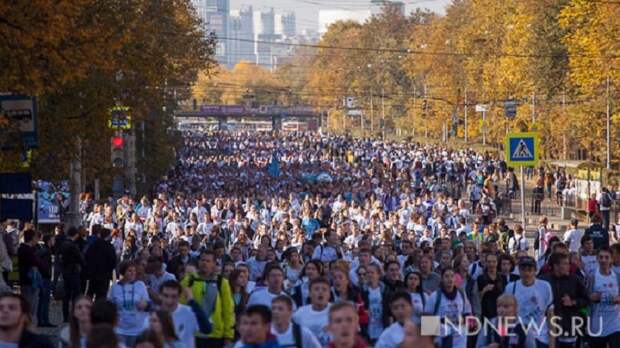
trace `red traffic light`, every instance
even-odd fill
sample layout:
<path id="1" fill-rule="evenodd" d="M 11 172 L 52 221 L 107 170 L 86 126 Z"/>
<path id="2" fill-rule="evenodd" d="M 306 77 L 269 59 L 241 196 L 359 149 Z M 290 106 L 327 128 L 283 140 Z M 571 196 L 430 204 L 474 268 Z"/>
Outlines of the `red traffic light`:
<path id="1" fill-rule="evenodd" d="M 112 144 L 115 148 L 122 148 L 124 144 L 124 141 L 122 137 L 120 136 L 113 136 L 111 140 Z"/>

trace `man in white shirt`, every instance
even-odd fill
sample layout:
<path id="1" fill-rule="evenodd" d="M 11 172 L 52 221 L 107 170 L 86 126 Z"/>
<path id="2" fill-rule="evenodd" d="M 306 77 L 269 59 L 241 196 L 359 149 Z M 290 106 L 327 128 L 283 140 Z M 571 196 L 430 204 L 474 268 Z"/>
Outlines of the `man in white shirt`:
<path id="1" fill-rule="evenodd" d="M 293 315 L 293 321 L 300 325 L 309 329 L 318 339 L 321 345 L 325 346 L 330 342 L 330 338 L 327 332 L 327 328 L 329 316 L 329 312 L 330 286 L 328 281 L 324 278 L 318 278 L 311 281 L 310 286 L 310 294 L 311 304 L 300 307 Z"/>
<path id="2" fill-rule="evenodd" d="M 536 270 L 537 264 L 533 257 L 525 256 L 519 260 L 519 272 L 521 279 L 507 284 L 504 293 L 511 294 L 516 297 L 518 305 L 518 317 L 523 326 L 540 327 L 540 330 L 528 330 L 527 334 L 526 347 L 539 347 L 550 346 L 551 340 L 555 340 L 554 336 L 550 334 L 551 328 L 548 324 L 553 316 L 553 293 L 550 285 L 547 281 L 541 280 L 536 278 Z"/>
<path id="3" fill-rule="evenodd" d="M 283 348 L 321 348 L 321 345 L 313 333 L 309 329 L 291 321 L 293 307 L 293 303 L 290 297 L 282 295 L 275 298 L 272 302 L 272 324 L 271 333 L 277 337 L 279 345 Z"/>
<path id="4" fill-rule="evenodd" d="M 175 332 L 186 348 L 195 348 L 195 339 L 194 334 L 198 332 L 205 334 L 211 333 L 211 324 L 198 304 L 192 299 L 192 293 L 190 289 L 186 289 L 185 294 L 188 305 L 179 304 L 179 299 L 181 294 L 182 288 L 178 282 L 174 280 L 170 280 L 163 283 L 160 288 L 161 309 L 168 311 L 171 315 L 173 320 Z M 148 317 L 145 323 L 145 327 L 148 327 Z"/>
<path id="5" fill-rule="evenodd" d="M 338 244 L 338 236 L 335 231 L 329 231 L 325 232 L 326 243 L 320 245 L 314 249 L 313 258 L 319 260 L 324 263 L 328 263 L 334 261 L 343 257 L 344 253 L 343 254 L 342 249 Z"/>
<path id="6" fill-rule="evenodd" d="M 404 330 L 404 323 L 413 316 L 413 307 L 410 294 L 405 292 L 395 292 L 390 299 L 390 310 L 395 319 L 395 322 L 385 329 L 378 339 L 375 348 L 396 348 L 403 340 L 405 335 Z"/>
<path id="7" fill-rule="evenodd" d="M 579 252 L 581 245 L 581 239 L 584 234 L 583 230 L 578 229 L 578 220 L 573 218 L 571 221 L 571 228 L 566 231 L 563 238 L 565 244 L 569 245 L 569 252 Z"/>
<path id="8" fill-rule="evenodd" d="M 271 306 L 273 299 L 280 295 L 284 295 L 288 296 L 283 287 L 284 273 L 281 267 L 277 265 L 269 266 L 268 267 L 265 272 L 267 287 L 254 291 L 249 297 L 247 305 L 264 305 L 271 309 Z"/>

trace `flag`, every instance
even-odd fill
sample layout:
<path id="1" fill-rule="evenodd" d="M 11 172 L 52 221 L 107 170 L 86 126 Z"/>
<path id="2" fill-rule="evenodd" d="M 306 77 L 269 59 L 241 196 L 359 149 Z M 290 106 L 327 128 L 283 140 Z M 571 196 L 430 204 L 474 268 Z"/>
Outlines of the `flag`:
<path id="1" fill-rule="evenodd" d="M 269 165 L 268 170 L 269 174 L 273 177 L 279 177 L 280 175 L 280 162 L 275 153 L 272 156 L 271 162 Z"/>

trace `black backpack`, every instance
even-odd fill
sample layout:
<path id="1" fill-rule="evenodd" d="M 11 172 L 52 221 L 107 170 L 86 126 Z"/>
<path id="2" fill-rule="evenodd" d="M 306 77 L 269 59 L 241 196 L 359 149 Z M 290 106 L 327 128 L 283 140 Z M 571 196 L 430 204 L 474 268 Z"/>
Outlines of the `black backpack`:
<path id="1" fill-rule="evenodd" d="M 607 208 L 611 207 L 611 202 L 612 204 L 611 198 L 609 193 L 603 192 L 601 198 L 601 206 Z"/>

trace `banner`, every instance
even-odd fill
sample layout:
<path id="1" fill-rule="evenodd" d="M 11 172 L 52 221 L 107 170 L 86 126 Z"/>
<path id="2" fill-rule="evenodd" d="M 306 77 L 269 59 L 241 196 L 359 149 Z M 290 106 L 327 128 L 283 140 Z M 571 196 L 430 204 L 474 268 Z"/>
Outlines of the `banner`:
<path id="1" fill-rule="evenodd" d="M 61 217 L 69 206 L 70 200 L 69 185 L 67 181 L 64 181 L 57 185 L 44 181 L 37 181 L 35 185 L 37 190 L 37 215 L 39 223 L 46 224 L 61 223 Z"/>

